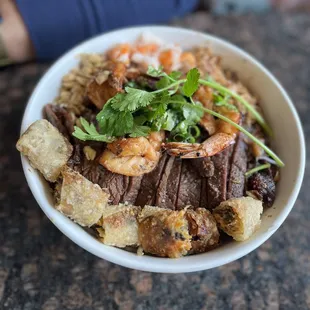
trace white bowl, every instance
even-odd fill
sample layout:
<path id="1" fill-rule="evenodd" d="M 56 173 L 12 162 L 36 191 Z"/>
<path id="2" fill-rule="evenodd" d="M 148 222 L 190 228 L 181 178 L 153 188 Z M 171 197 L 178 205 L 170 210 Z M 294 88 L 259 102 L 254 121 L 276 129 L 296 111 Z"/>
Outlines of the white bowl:
<path id="1" fill-rule="evenodd" d="M 78 245 L 97 256 L 123 266 L 135 269 L 154 272 L 181 273 L 203 270 L 219 266 L 235 260 L 249 253 L 266 241 L 279 227 L 288 215 L 294 204 L 301 186 L 304 173 L 305 161 L 305 144 L 301 124 L 294 106 L 286 92 L 272 74 L 261 64 L 252 57 L 237 47 L 219 38 L 194 31 L 170 27 L 149 26 L 122 29 L 97 36 L 79 45 L 68 52 L 53 64 L 37 85 L 27 105 L 23 118 L 21 131 L 24 132 L 29 125 L 35 121 L 42 118 L 42 108 L 56 97 L 63 75 L 78 64 L 78 55 L 82 53 L 100 53 L 121 42 L 133 42 L 143 31 L 149 31 L 167 41 L 179 44 L 184 48 L 188 48 L 207 43 L 215 54 L 220 55 L 223 61 L 223 67 L 228 68 L 236 72 L 241 80 L 258 96 L 265 115 L 274 132 L 273 147 L 286 165 L 281 171 L 281 179 L 277 186 L 277 193 L 274 205 L 263 214 L 261 227 L 250 239 L 244 242 L 232 242 L 209 252 L 177 259 L 159 258 L 145 255 L 141 256 L 116 248 L 103 245 L 79 226 L 64 216 L 53 208 L 53 200 L 47 183 L 29 164 L 28 160 L 22 156 L 22 165 L 30 188 L 36 200 L 49 219 L 67 236 Z"/>

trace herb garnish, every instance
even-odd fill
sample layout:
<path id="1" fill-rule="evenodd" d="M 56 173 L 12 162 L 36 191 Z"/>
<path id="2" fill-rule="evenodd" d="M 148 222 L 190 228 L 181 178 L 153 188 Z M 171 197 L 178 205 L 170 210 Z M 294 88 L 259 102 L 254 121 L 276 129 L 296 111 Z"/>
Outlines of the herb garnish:
<path id="1" fill-rule="evenodd" d="M 166 130 L 170 132 L 170 140 L 194 143 L 200 135 L 200 130 L 197 125 L 201 119 L 204 113 L 208 113 L 229 123 L 247 136 L 265 150 L 268 155 L 275 160 L 280 167 L 285 165 L 278 156 L 264 144 L 241 126 L 235 123 L 226 117 L 212 110 L 204 108 L 200 103 L 193 100 L 192 96 L 197 90 L 200 84 L 209 86 L 217 91 L 214 94 L 214 101 L 216 106 L 224 106 L 229 109 L 236 110 L 235 106 L 229 103 L 229 99 L 233 98 L 243 104 L 267 133 L 271 134 L 271 130 L 261 115 L 244 99 L 232 91 L 210 79 L 206 80 L 200 79 L 200 75 L 198 69 L 194 68 L 188 72 L 185 79 L 180 79 L 182 73 L 178 72 L 164 73 L 161 68 L 156 69 L 150 66 L 146 74 L 160 79 L 156 84 L 157 89 L 153 91 L 148 91 L 127 86 L 125 88 L 125 93 L 120 93 L 109 99 L 102 109 L 98 114 L 96 118 L 100 129 L 100 134 L 96 129 L 94 125 L 89 125 L 85 120 L 81 122 L 86 132 L 75 126 L 74 136 L 82 140 L 94 140 L 98 141 L 109 142 L 118 137 L 126 136 L 133 137 L 146 136 L 152 131 Z"/>
<path id="2" fill-rule="evenodd" d="M 269 163 L 265 163 L 267 164 L 263 164 L 256 167 L 250 170 L 245 173 L 245 176 L 248 177 L 253 174 L 259 171 L 270 168 L 271 166 L 271 164 Z"/>

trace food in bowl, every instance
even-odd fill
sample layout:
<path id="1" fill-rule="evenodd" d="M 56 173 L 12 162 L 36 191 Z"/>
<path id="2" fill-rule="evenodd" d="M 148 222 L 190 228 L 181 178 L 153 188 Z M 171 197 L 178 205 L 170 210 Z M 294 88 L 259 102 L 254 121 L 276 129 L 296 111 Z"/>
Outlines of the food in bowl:
<path id="1" fill-rule="evenodd" d="M 279 177 L 279 168 L 285 164 L 268 146 L 272 130 L 263 118 L 257 100 L 232 72 L 225 71 L 221 66 L 219 57 L 213 55 L 207 47 L 198 47 L 184 52 L 178 45 L 167 44 L 158 38 L 143 34 L 134 45 L 121 43 L 104 54 L 81 55 L 81 65 L 64 76 L 59 95 L 55 102 L 44 107 L 44 119 L 34 122 L 17 142 L 17 149 L 27 156 L 34 169 L 38 169 L 49 182 L 55 198 L 55 208 L 80 225 L 93 228 L 99 238 L 104 244 L 124 248 L 137 248 L 139 253 L 172 258 L 209 251 L 225 242 L 228 235 L 238 241 L 247 240 L 259 227 L 263 209 L 271 206 L 275 198 L 276 183 Z"/>

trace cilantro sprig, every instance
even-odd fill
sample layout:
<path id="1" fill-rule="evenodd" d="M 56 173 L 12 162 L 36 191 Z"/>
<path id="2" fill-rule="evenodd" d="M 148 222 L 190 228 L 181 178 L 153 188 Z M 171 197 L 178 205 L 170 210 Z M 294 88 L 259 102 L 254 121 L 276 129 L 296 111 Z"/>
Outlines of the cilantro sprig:
<path id="1" fill-rule="evenodd" d="M 94 125 L 89 123 L 83 118 L 81 116 L 80 120 L 81 124 L 85 131 L 84 131 L 80 128 L 78 126 L 74 126 L 74 131 L 72 135 L 80 140 L 85 141 L 89 140 L 103 142 L 111 142 L 115 140 L 116 139 L 112 137 L 105 134 L 99 134 L 99 133 Z"/>
<path id="2" fill-rule="evenodd" d="M 124 93 L 119 93 L 110 99 L 96 117 L 100 131 L 98 132 L 95 126 L 82 119 L 81 121 L 84 131 L 80 127 L 75 127 L 74 136 L 82 140 L 93 140 L 97 141 L 110 142 L 119 137 L 127 136 L 132 137 L 146 136 L 152 131 L 156 131 L 165 130 L 170 132 L 169 139 L 172 141 L 178 141 L 194 143 L 200 135 L 199 123 L 204 113 L 208 113 L 231 124 L 264 149 L 269 156 L 280 166 L 284 166 L 284 164 L 278 156 L 258 139 L 242 127 L 221 114 L 209 109 L 204 108 L 199 102 L 195 102 L 192 97 L 200 85 L 206 85 L 214 90 L 213 97 L 215 106 L 223 106 L 231 110 L 237 111 L 237 108 L 228 101 L 232 98 L 243 104 L 267 133 L 271 134 L 271 130 L 261 115 L 245 100 L 242 97 L 211 79 L 201 79 L 199 72 L 195 67 L 187 73 L 186 78 L 181 78 L 181 72 L 171 72 L 169 75 L 160 68 L 149 67 L 147 73 L 150 76 L 158 79 L 156 86 L 157 90 L 152 91 L 126 86 Z"/>

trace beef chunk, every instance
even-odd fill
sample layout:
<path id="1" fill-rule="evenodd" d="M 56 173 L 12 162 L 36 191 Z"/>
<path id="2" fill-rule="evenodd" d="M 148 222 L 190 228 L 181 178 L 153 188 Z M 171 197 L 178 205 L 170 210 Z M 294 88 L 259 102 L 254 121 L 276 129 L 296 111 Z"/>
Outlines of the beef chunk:
<path id="1" fill-rule="evenodd" d="M 262 201 L 263 201 L 263 206 L 266 207 L 270 207 L 273 205 L 275 198 L 275 183 L 270 169 L 266 170 L 263 170 L 254 174 L 248 178 L 247 183 L 247 190 L 249 191 Z"/>
<path id="2" fill-rule="evenodd" d="M 165 152 L 161 157 L 157 166 L 153 171 L 147 174 L 143 175 L 142 182 L 141 180 L 141 185 L 137 198 L 135 202 L 135 205 L 143 207 L 143 206 L 148 205 L 154 205 L 155 201 L 155 198 L 158 186 L 163 172 L 168 155 Z"/>
<path id="3" fill-rule="evenodd" d="M 208 198 L 208 209 L 212 209 L 219 205 L 221 202 L 226 200 L 227 186 L 228 175 L 229 169 L 229 161 L 231 154 L 233 146 L 230 146 L 220 153 L 216 155 L 211 157 L 211 159 L 214 165 L 214 173 L 211 177 L 207 178 Z"/>
<path id="4" fill-rule="evenodd" d="M 227 199 L 234 198 L 238 198 L 244 196 L 245 179 L 245 175 L 247 168 L 247 145 L 244 141 L 243 134 L 240 133 L 237 140 L 236 144 L 234 145 L 234 149 L 231 160 L 231 165 L 228 183 L 227 188 Z"/>
<path id="5" fill-rule="evenodd" d="M 74 130 L 74 125 L 75 119 L 74 115 L 70 113 L 64 108 L 57 105 L 51 104 L 46 104 L 43 110 L 44 119 L 45 118 L 63 134 L 68 140 L 69 141 L 71 141 L 72 136 L 71 135 Z"/>
<path id="6" fill-rule="evenodd" d="M 190 205 L 195 208 L 199 208 L 200 203 L 201 183 L 201 177 L 193 167 L 191 162 L 195 161 L 196 159 L 191 160 L 183 160 L 182 167 L 181 177 L 180 181 L 176 208 L 179 210 L 184 208 L 186 206 Z"/>
<path id="7" fill-rule="evenodd" d="M 123 92 L 123 85 L 125 80 L 126 70 L 126 66 L 121 62 L 111 64 L 111 69 L 110 73 L 105 71 L 99 73 L 97 77 L 92 80 L 88 85 L 86 89 L 86 93 L 88 97 L 91 101 L 98 109 L 102 109 L 102 108 L 107 101 L 118 93 Z"/>
<path id="8" fill-rule="evenodd" d="M 182 161 L 179 159 L 171 156 L 168 160 L 165 167 L 162 177 L 161 177 L 157 192 L 156 197 L 155 205 L 161 207 L 168 208 L 174 210 L 176 207 L 177 200 L 177 196 L 182 165 Z"/>

